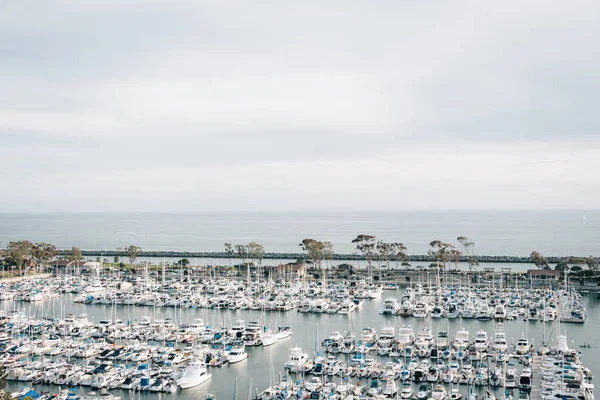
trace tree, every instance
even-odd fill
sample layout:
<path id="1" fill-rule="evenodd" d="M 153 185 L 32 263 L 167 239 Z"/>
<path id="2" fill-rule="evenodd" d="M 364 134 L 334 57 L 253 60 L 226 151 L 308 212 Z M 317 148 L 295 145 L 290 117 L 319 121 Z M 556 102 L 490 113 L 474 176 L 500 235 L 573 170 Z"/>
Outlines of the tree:
<path id="1" fill-rule="evenodd" d="M 585 263 L 591 271 L 595 274 L 597 273 L 600 265 L 597 259 L 594 257 L 590 255 L 589 257 L 585 258 Z"/>
<path id="2" fill-rule="evenodd" d="M 57 250 L 55 246 L 47 243 L 36 243 L 33 247 L 32 252 L 33 250 L 33 255 L 39 266 L 44 269 L 51 260 L 55 258 L 57 254 Z"/>
<path id="3" fill-rule="evenodd" d="M 556 265 L 554 269 L 557 271 L 563 271 L 566 269 L 568 272 L 569 268 L 569 263 L 567 259 L 565 259 L 560 261 L 556 264 Z"/>
<path id="4" fill-rule="evenodd" d="M 71 253 L 69 257 L 70 260 L 73 261 L 78 262 L 82 260 L 83 258 L 82 253 L 80 248 L 76 247 L 72 247 Z"/>
<path id="5" fill-rule="evenodd" d="M 381 240 L 378 240 L 375 245 L 375 254 L 378 264 L 380 272 L 381 273 L 382 264 L 389 268 L 389 263 L 393 255 L 390 244 Z"/>
<path id="6" fill-rule="evenodd" d="M 437 268 L 445 268 L 446 263 L 450 258 L 450 251 L 455 247 L 447 243 L 442 242 L 439 240 L 435 240 L 429 243 L 431 249 L 428 251 L 428 255 L 435 259 Z"/>
<path id="7" fill-rule="evenodd" d="M 397 262 L 402 262 L 402 265 L 406 265 L 404 264 L 411 265 L 406 262 L 408 258 L 407 254 L 407 250 L 406 246 L 402 243 L 401 242 L 391 243 L 392 247 L 392 251 L 395 255 L 395 258 Z"/>
<path id="8" fill-rule="evenodd" d="M 329 241 L 324 241 L 324 258 L 329 261 L 328 269 L 332 267 L 333 257 L 334 256 L 333 243 Z"/>
<path id="9" fill-rule="evenodd" d="M 459 264 L 462 253 L 457 249 L 455 248 L 450 248 L 448 252 L 449 258 L 455 262 L 455 270 L 458 271 Z"/>
<path id="10" fill-rule="evenodd" d="M 403 261 L 407 259 L 406 251 L 406 247 L 402 243 L 398 242 L 390 242 L 390 243 L 379 240 L 375 245 L 376 255 L 380 268 L 383 265 L 389 268 L 391 260 L 394 259 L 397 261 Z"/>
<path id="11" fill-rule="evenodd" d="M 463 236 L 458 236 L 457 240 L 460 244 L 462 248 L 462 252 L 465 257 L 468 264 L 469 271 L 471 271 L 480 265 L 474 254 L 474 249 L 475 243 L 467 237 Z"/>
<path id="12" fill-rule="evenodd" d="M 134 245 L 130 245 L 125 248 L 125 252 L 126 252 L 130 262 L 130 265 L 133 266 L 140 253 L 142 252 L 142 248 Z"/>
<path id="13" fill-rule="evenodd" d="M 190 264 L 190 260 L 186 258 L 184 258 L 178 261 L 178 265 L 183 266 L 181 267 L 186 267 Z"/>
<path id="14" fill-rule="evenodd" d="M 376 237 L 371 235 L 364 234 L 360 234 L 351 242 L 355 244 L 357 249 L 362 255 L 365 259 L 367 263 L 368 271 L 368 275 L 372 277 L 372 262 L 375 256 L 376 252 L 375 246 L 376 244 Z"/>
<path id="15" fill-rule="evenodd" d="M 321 269 L 321 264 L 325 256 L 325 243 L 311 238 L 307 238 L 302 240 L 302 241 L 299 245 L 307 254 L 313 265 L 313 268 L 317 269 Z"/>
<path id="16" fill-rule="evenodd" d="M 257 270 L 255 275 L 259 278 L 262 267 L 262 262 L 265 253 L 263 245 L 255 242 L 250 242 L 247 247 L 249 255 L 254 265 Z"/>
<path id="17" fill-rule="evenodd" d="M 231 243 L 225 243 L 224 246 L 226 255 L 227 255 L 229 262 L 229 266 L 231 266 L 231 261 L 235 253 L 234 249 Z"/>
<path id="18" fill-rule="evenodd" d="M 549 269 L 548 263 L 546 258 L 540 253 L 536 251 L 532 251 L 531 255 L 530 253 L 530 258 L 533 263 L 539 268 L 545 269 Z"/>
<path id="19" fill-rule="evenodd" d="M 82 253 L 80 248 L 76 247 L 72 247 L 71 253 L 68 258 L 70 261 L 78 263 L 77 264 L 77 267 L 78 269 L 83 258 Z"/>
<path id="20" fill-rule="evenodd" d="M 114 256 L 113 261 L 115 265 L 118 265 L 119 263 L 119 256 Z"/>
<path id="21" fill-rule="evenodd" d="M 262 267 L 262 262 L 265 253 L 263 245 L 255 242 L 250 242 L 247 247 L 249 255 L 254 265 L 255 263 L 258 268 Z"/>
<path id="22" fill-rule="evenodd" d="M 236 256 L 239 258 L 244 266 L 247 267 L 247 277 L 248 283 L 250 280 L 250 269 L 247 264 L 248 254 L 249 251 L 246 245 L 235 245 L 234 247 Z M 239 272 L 240 276 L 241 274 L 241 269 Z"/>
<path id="23" fill-rule="evenodd" d="M 8 243 L 7 247 L 7 251 L 8 255 L 12 258 L 15 264 L 19 269 L 19 275 L 22 275 L 24 268 L 30 265 L 33 258 L 33 243 L 27 240 L 22 241 L 16 241 Z"/>

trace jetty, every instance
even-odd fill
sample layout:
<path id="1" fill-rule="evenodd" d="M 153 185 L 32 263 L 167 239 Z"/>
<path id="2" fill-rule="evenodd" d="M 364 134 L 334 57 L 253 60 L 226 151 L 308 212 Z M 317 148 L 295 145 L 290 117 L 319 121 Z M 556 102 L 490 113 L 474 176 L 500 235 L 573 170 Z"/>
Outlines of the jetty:
<path id="1" fill-rule="evenodd" d="M 140 257 L 163 258 L 196 258 L 219 259 L 235 259 L 236 257 L 225 252 L 213 251 L 176 251 L 144 250 L 137 255 Z M 490 255 L 465 256 L 464 255 L 459 258 L 459 262 L 467 262 L 472 259 L 476 260 L 480 263 L 532 263 L 531 256 Z M 307 258 L 306 253 L 288 252 L 268 252 L 263 255 L 263 259 L 292 260 L 303 260 Z M 81 249 L 81 255 L 91 257 L 112 257 L 116 256 L 123 257 L 127 257 L 127 251 L 109 250 L 101 250 Z M 331 255 L 331 260 L 342 261 L 366 261 L 365 257 L 359 254 L 351 253 L 335 253 Z M 435 258 L 429 255 L 407 255 L 407 257 L 401 260 L 392 257 L 390 261 L 430 262 L 436 262 Z M 557 263 L 566 261 L 572 258 L 572 256 L 550 256 L 546 258 L 548 263 Z M 66 249 L 58 250 L 59 256 L 67 256 L 72 254 L 72 250 Z"/>

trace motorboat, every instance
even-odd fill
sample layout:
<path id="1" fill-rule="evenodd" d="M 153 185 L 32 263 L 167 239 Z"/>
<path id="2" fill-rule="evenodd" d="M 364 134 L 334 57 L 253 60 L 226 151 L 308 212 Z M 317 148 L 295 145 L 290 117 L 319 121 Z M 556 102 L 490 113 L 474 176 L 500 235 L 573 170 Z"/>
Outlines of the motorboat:
<path id="1" fill-rule="evenodd" d="M 227 355 L 227 361 L 231 364 L 237 363 L 243 361 L 247 359 L 249 355 L 245 350 L 245 345 L 240 342 L 233 344 Z"/>
<path id="2" fill-rule="evenodd" d="M 202 384 L 207 381 L 211 378 L 211 374 L 208 373 L 204 363 L 199 360 L 193 360 L 186 368 L 183 374 L 176 382 L 178 386 L 182 389 L 186 389 L 194 387 Z"/>
<path id="3" fill-rule="evenodd" d="M 467 331 L 464 327 L 456 333 L 452 346 L 457 350 L 462 349 L 466 349 L 469 344 L 469 339 L 470 335 L 468 329 Z"/>
<path id="4" fill-rule="evenodd" d="M 380 311 L 380 314 L 396 315 L 399 311 L 400 310 L 400 306 L 399 306 L 396 298 L 386 298 L 384 302 L 383 306 Z"/>

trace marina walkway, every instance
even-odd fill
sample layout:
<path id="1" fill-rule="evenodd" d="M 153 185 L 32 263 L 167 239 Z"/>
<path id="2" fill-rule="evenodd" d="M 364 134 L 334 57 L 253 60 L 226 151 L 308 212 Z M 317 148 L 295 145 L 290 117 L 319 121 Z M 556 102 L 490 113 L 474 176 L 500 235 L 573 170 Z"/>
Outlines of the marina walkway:
<path id="1" fill-rule="evenodd" d="M 542 357 L 539 355 L 533 355 L 532 370 L 532 388 L 530 396 L 531 399 L 540 399 L 541 397 L 542 374 L 541 370 L 542 364 Z"/>

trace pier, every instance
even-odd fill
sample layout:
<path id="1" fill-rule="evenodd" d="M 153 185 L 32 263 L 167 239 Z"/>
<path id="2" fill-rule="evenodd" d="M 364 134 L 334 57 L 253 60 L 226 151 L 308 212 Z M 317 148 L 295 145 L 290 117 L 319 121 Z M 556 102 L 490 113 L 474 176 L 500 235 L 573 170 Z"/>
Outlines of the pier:
<path id="1" fill-rule="evenodd" d="M 542 357 L 539 355 L 533 355 L 532 360 L 532 389 L 530 395 L 531 399 L 537 399 L 541 398 L 542 376 L 542 369 L 541 371 L 542 363 Z"/>

